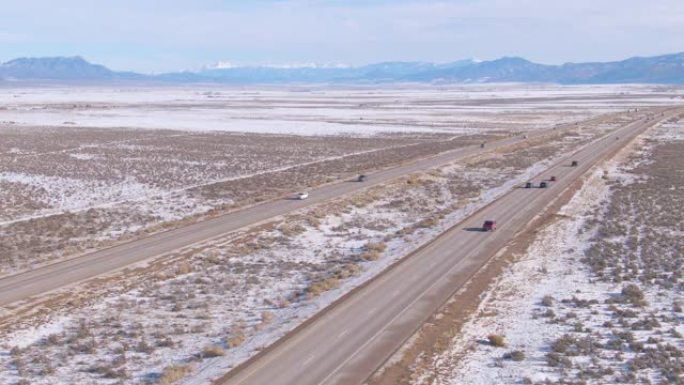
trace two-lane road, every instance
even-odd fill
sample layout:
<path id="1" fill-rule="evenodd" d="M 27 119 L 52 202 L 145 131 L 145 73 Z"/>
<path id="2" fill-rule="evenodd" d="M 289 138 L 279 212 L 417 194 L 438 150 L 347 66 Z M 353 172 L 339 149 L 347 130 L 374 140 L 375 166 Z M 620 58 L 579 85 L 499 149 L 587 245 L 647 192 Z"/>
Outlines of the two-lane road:
<path id="1" fill-rule="evenodd" d="M 361 384 L 394 352 L 483 265 L 565 189 L 605 156 L 616 151 L 657 121 L 644 119 L 625 126 L 615 133 L 589 144 L 569 158 L 550 168 L 535 179 L 535 184 L 554 175 L 559 181 L 550 183 L 550 188 L 515 189 L 414 253 L 359 290 L 345 297 L 314 320 L 217 382 L 222 385 L 256 385 L 273 384 L 284 385 Z M 496 219 L 500 228 L 494 232 L 472 231 L 488 219 Z M 572 160 L 579 161 L 578 167 L 569 167 Z"/>
<path id="2" fill-rule="evenodd" d="M 281 199 L 267 202 L 214 218 L 169 231 L 159 233 L 134 241 L 122 244 L 78 257 L 44 266 L 18 274 L 0 278 L 0 306 L 3 306 L 117 270 L 138 262 L 157 257 L 176 251 L 184 247 L 225 235 L 229 233 L 291 212 L 295 210 L 336 198 L 416 172 L 440 166 L 460 159 L 520 142 L 526 140 L 521 136 L 516 136 L 489 143 L 484 149 L 479 146 L 468 146 L 369 174 L 369 180 L 365 182 L 342 182 L 323 186 L 310 191 L 310 198 L 305 200 L 295 200 Z M 554 135 L 575 125 L 568 125 L 563 128 L 542 130 L 529 134 L 530 138 Z"/>

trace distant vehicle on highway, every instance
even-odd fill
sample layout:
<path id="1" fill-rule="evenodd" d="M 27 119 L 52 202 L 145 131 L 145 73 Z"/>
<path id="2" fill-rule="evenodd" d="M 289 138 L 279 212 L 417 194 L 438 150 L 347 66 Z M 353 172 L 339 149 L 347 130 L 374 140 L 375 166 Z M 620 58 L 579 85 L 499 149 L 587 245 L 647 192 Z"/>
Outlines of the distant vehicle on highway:
<path id="1" fill-rule="evenodd" d="M 549 181 L 553 182 L 557 181 L 557 177 L 555 176 L 551 176 L 549 179 Z"/>
<path id="2" fill-rule="evenodd" d="M 497 225 L 496 221 L 492 220 L 486 220 L 483 225 L 481 230 L 486 232 L 488 231 L 492 231 L 496 230 L 497 226 Z"/>
<path id="3" fill-rule="evenodd" d="M 532 182 L 526 182 L 525 187 L 526 188 L 532 188 L 533 186 Z"/>
<path id="4" fill-rule="evenodd" d="M 578 166 L 578 162 L 577 160 L 573 160 L 571 163 L 572 168 L 573 167 L 577 167 Z"/>
<path id="5" fill-rule="evenodd" d="M 548 187 L 547 182 L 540 182 L 539 187 L 542 188 L 546 188 Z"/>
<path id="6" fill-rule="evenodd" d="M 485 147 L 485 143 L 481 143 L 480 148 L 484 148 Z"/>
<path id="7" fill-rule="evenodd" d="M 302 200 L 307 199 L 309 196 L 308 192 L 300 192 L 298 193 L 297 194 L 297 199 Z"/>
<path id="8" fill-rule="evenodd" d="M 358 176 L 357 181 L 360 182 L 364 182 L 368 180 L 368 177 L 366 175 L 362 174 Z"/>

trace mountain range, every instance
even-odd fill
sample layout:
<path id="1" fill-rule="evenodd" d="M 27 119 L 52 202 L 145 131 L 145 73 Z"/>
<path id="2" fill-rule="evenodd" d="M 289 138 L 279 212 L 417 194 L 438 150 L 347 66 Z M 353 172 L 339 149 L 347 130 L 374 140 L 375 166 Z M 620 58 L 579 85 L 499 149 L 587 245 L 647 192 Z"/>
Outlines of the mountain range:
<path id="1" fill-rule="evenodd" d="M 489 61 L 463 60 L 445 64 L 437 64 L 421 62 L 387 62 L 355 67 L 279 66 L 236 66 L 208 68 L 197 71 L 174 72 L 155 75 L 113 71 L 103 65 L 93 64 L 80 57 L 19 58 L 0 64 L 0 84 L 14 82 L 44 82 L 59 83 L 88 82 L 148 82 L 173 83 L 265 84 L 310 83 L 372 83 L 407 82 L 442 83 L 534 82 L 568 84 L 654 83 L 665 84 L 684 84 L 684 52 L 652 57 L 636 57 L 614 62 L 568 63 L 560 65 L 538 64 L 519 57 L 506 57 Z"/>

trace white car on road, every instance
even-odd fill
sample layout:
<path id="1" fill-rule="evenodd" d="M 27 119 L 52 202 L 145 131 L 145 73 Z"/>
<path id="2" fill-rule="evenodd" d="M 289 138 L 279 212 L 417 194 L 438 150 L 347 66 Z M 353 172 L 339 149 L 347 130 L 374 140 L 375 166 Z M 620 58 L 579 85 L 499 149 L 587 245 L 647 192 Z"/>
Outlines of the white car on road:
<path id="1" fill-rule="evenodd" d="M 297 194 L 297 199 L 302 200 L 307 199 L 309 196 L 308 192 L 300 192 L 298 193 Z"/>

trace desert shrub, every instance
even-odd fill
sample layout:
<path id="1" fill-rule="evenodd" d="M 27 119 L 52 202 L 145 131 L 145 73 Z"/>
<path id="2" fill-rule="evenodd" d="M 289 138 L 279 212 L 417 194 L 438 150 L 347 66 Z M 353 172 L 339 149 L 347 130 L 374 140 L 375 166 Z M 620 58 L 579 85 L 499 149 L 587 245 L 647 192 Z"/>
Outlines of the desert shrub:
<path id="1" fill-rule="evenodd" d="M 233 326 L 230 332 L 230 336 L 226 340 L 226 344 L 230 349 L 235 348 L 239 346 L 244 342 L 246 338 L 245 333 L 245 321 L 240 321 L 237 325 Z"/>
<path id="2" fill-rule="evenodd" d="M 368 261 L 374 261 L 379 259 L 380 255 L 386 248 L 386 244 L 381 242 L 368 242 L 364 247 L 364 252 L 360 256 L 361 259 Z"/>
<path id="3" fill-rule="evenodd" d="M 636 284 L 630 284 L 622 288 L 621 294 L 624 301 L 631 303 L 638 306 L 643 306 L 645 297 L 643 292 Z"/>
<path id="4" fill-rule="evenodd" d="M 571 345 L 575 343 L 576 339 L 575 338 L 567 334 L 556 340 L 551 344 L 551 348 L 553 352 L 560 353 L 565 353 Z"/>
<path id="5" fill-rule="evenodd" d="M 407 184 L 412 185 L 416 185 L 420 183 L 421 181 L 420 176 L 416 174 L 414 174 L 407 177 L 406 182 Z"/>
<path id="6" fill-rule="evenodd" d="M 591 306 L 591 305 L 595 305 L 599 302 L 595 299 L 588 300 L 584 299 L 576 298 L 578 297 L 574 296 L 569 300 L 565 299 L 561 302 L 568 303 L 572 303 L 575 307 L 580 308 L 587 308 Z"/>
<path id="7" fill-rule="evenodd" d="M 137 352 L 150 354 L 154 351 L 154 347 L 151 345 L 147 343 L 147 341 L 143 339 L 139 341 L 135 347 L 135 349 Z"/>
<path id="8" fill-rule="evenodd" d="M 123 379 L 128 377 L 128 374 L 125 369 L 121 368 L 114 368 L 108 365 L 103 365 L 88 369 L 90 372 L 99 374 L 104 378 L 111 379 L 115 379 L 119 378 Z"/>
<path id="9" fill-rule="evenodd" d="M 507 353 L 504 356 L 505 359 L 509 359 L 515 361 L 522 361 L 526 358 L 525 353 L 519 350 L 515 350 Z"/>
<path id="10" fill-rule="evenodd" d="M 17 358 L 21 356 L 22 352 L 22 349 L 16 346 L 13 346 L 10 350 L 10 354 L 13 358 Z"/>
<path id="11" fill-rule="evenodd" d="M 571 367 L 572 365 L 571 361 L 566 357 L 565 357 L 558 353 L 554 352 L 551 352 L 546 355 L 547 364 L 552 367 Z"/>
<path id="12" fill-rule="evenodd" d="M 673 312 L 680 313 L 683 311 L 682 306 L 679 302 L 675 302 L 674 304 L 673 302 L 672 310 Z"/>
<path id="13" fill-rule="evenodd" d="M 245 339 L 245 335 L 241 333 L 230 336 L 226 341 L 226 343 L 229 348 L 234 348 L 238 347 L 244 343 Z"/>
<path id="14" fill-rule="evenodd" d="M 553 297 L 549 295 L 546 295 L 542 298 L 541 303 L 544 307 L 545 306 L 549 307 L 553 305 L 554 299 Z"/>
<path id="15" fill-rule="evenodd" d="M 632 342 L 636 339 L 635 338 L 633 333 L 628 331 L 618 331 L 613 333 L 615 337 L 616 337 L 623 341 L 628 342 Z"/>
<path id="16" fill-rule="evenodd" d="M 370 242 L 365 245 L 365 250 L 370 251 L 375 251 L 379 253 L 383 252 L 386 248 L 387 247 L 385 243 L 377 242 L 378 243 L 372 242 Z"/>
<path id="17" fill-rule="evenodd" d="M 357 208 L 362 208 L 368 205 L 372 200 L 372 199 L 364 195 L 357 195 L 350 198 L 351 204 Z"/>
<path id="18" fill-rule="evenodd" d="M 380 255 L 380 253 L 376 251 L 370 250 L 363 252 L 360 256 L 360 258 L 366 261 L 374 261 L 379 259 Z"/>
<path id="19" fill-rule="evenodd" d="M 56 334 L 51 334 L 46 338 L 45 343 L 48 345 L 58 345 L 62 342 L 61 341 L 60 335 Z"/>
<path id="20" fill-rule="evenodd" d="M 596 349 L 601 346 L 590 337 L 579 338 L 579 339 L 567 334 L 556 340 L 551 344 L 551 348 L 554 353 L 561 353 L 569 356 L 586 355 L 590 354 L 596 350 Z"/>
<path id="21" fill-rule="evenodd" d="M 614 316 L 620 319 L 625 318 L 636 318 L 637 314 L 634 310 L 630 309 L 626 309 L 616 308 L 613 312 Z"/>
<path id="22" fill-rule="evenodd" d="M 284 236 L 289 237 L 297 235 L 303 233 L 306 229 L 300 224 L 295 224 L 283 223 L 285 224 L 281 225 L 279 229 Z"/>
<path id="23" fill-rule="evenodd" d="M 290 306 L 291 305 L 291 301 L 287 298 L 283 297 L 279 297 L 276 306 L 279 308 L 285 308 Z"/>
<path id="24" fill-rule="evenodd" d="M 339 285 L 339 279 L 336 277 L 330 277 L 323 280 L 312 282 L 306 290 L 308 294 L 315 297 L 325 292 L 338 287 Z"/>
<path id="25" fill-rule="evenodd" d="M 157 385 L 170 385 L 182 379 L 192 372 L 192 365 L 171 365 L 164 368 L 157 381 Z"/>
<path id="26" fill-rule="evenodd" d="M 505 346 L 505 340 L 503 336 L 494 334 L 491 334 L 487 337 L 490 344 L 491 345 L 497 347 L 501 347 Z"/>
<path id="27" fill-rule="evenodd" d="M 157 346 L 160 347 L 168 347 L 170 348 L 175 346 L 175 344 L 171 338 L 167 337 L 163 338 L 162 338 L 157 341 Z"/>
<path id="28" fill-rule="evenodd" d="M 224 349 L 217 345 L 209 345 L 202 350 L 202 357 L 209 358 L 222 356 L 225 354 Z"/>
<path id="29" fill-rule="evenodd" d="M 264 324 L 269 324 L 274 320 L 275 316 L 272 312 L 268 311 L 263 311 L 261 314 L 261 322 Z"/>
<path id="30" fill-rule="evenodd" d="M 438 219 L 434 217 L 430 217 L 422 220 L 416 224 L 416 227 L 421 228 L 431 228 L 437 225 L 438 221 Z"/>
<path id="31" fill-rule="evenodd" d="M 178 275 L 182 275 L 189 274 L 191 271 L 192 273 L 192 266 L 189 264 L 184 262 L 179 264 L 178 265 L 176 269 L 176 274 Z"/>
<path id="32" fill-rule="evenodd" d="M 338 268 L 334 275 L 340 279 L 346 279 L 350 277 L 357 276 L 361 272 L 361 268 L 358 264 L 354 263 L 348 263 Z"/>
<path id="33" fill-rule="evenodd" d="M 319 228 L 321 224 L 321 220 L 317 217 L 313 215 L 307 215 L 305 218 L 306 221 L 308 225 L 314 228 Z"/>
<path id="34" fill-rule="evenodd" d="M 632 330 L 652 330 L 661 326 L 660 322 L 654 317 L 652 315 L 651 317 L 647 317 L 640 320 L 634 322 L 631 326 Z"/>

